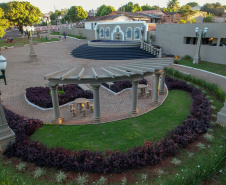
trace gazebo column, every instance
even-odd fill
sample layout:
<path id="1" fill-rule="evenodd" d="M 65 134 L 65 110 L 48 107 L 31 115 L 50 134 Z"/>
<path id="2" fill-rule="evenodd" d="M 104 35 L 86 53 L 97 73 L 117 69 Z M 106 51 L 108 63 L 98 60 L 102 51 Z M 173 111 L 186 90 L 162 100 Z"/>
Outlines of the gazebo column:
<path id="1" fill-rule="evenodd" d="M 132 81 L 132 101 L 131 114 L 134 115 L 132 114 L 137 114 L 138 113 L 137 104 L 138 91 L 138 87 L 139 81 Z"/>
<path id="2" fill-rule="evenodd" d="M 53 116 L 52 123 L 62 124 L 63 119 L 60 117 L 59 104 L 57 90 L 58 83 L 57 85 L 49 85 L 49 86 L 51 90 L 52 101 L 53 107 Z"/>
<path id="3" fill-rule="evenodd" d="M 161 76 L 160 85 L 159 92 L 160 94 L 164 94 L 164 86 L 165 82 L 166 70 L 164 70 Z"/>
<path id="4" fill-rule="evenodd" d="M 89 84 L 91 85 L 93 90 L 94 104 L 94 113 L 93 122 L 98 123 L 96 122 L 100 122 L 101 118 L 100 117 L 100 105 L 99 94 L 100 84 Z"/>
<path id="5" fill-rule="evenodd" d="M 159 80 L 160 74 L 156 73 L 155 72 L 155 76 L 154 91 L 153 98 L 152 102 L 155 104 L 159 103 L 158 102 L 158 90 Z"/>

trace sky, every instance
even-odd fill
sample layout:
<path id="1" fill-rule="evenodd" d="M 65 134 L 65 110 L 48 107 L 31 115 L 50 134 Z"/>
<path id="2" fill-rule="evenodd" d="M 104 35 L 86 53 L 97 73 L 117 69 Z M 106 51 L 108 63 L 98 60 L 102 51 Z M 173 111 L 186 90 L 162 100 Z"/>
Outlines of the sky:
<path id="1" fill-rule="evenodd" d="M 66 8 L 68 9 L 72 6 L 82 6 L 84 10 L 88 11 L 89 10 L 95 9 L 100 6 L 104 4 L 113 6 L 116 10 L 121 6 L 131 1 L 134 3 L 139 3 L 140 6 L 147 4 L 151 5 L 152 6 L 157 5 L 161 7 L 166 7 L 167 5 L 168 0 L 141 0 L 95 0 L 97 1 L 91 0 L 18 0 L 21 1 L 27 1 L 29 2 L 40 9 L 42 13 L 47 13 L 50 11 L 54 11 L 54 6 L 56 7 L 55 8 L 60 10 Z M 179 0 L 180 4 L 180 6 L 187 4 L 189 2 L 198 2 L 201 6 L 206 3 L 214 3 L 218 2 L 224 5 L 226 5 L 226 4 L 225 0 Z M 0 0 L 0 3 L 12 1 L 13 0 Z"/>

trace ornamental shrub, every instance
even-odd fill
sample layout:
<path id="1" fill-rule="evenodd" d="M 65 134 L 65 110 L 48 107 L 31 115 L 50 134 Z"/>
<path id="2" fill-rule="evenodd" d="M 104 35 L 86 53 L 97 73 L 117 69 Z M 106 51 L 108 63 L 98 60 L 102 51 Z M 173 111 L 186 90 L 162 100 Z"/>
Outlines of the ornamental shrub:
<path id="1" fill-rule="evenodd" d="M 39 120 L 25 118 L 14 113 L 6 109 L 5 110 L 7 121 L 10 127 L 16 135 L 16 139 L 14 143 L 9 144 L 4 153 L 5 157 L 18 157 L 25 161 L 34 163 L 40 167 L 53 167 L 57 169 L 69 170 L 79 172 L 107 173 L 112 172 L 120 173 L 129 169 L 140 168 L 146 165 L 154 165 L 158 163 L 163 159 L 169 156 L 175 156 L 178 152 L 179 148 L 185 147 L 196 139 L 200 135 L 207 132 L 209 128 L 209 122 L 211 115 L 210 108 L 210 104 L 200 90 L 181 81 L 166 76 L 166 83 L 169 89 L 180 89 L 191 93 L 193 100 L 192 108 L 188 117 L 185 121 L 170 132 L 168 134 L 165 138 L 155 143 L 150 141 L 145 141 L 142 146 L 136 146 L 127 150 L 127 152 L 113 151 L 108 151 L 104 152 L 83 150 L 79 151 L 72 151 L 68 149 L 60 148 L 48 148 L 37 141 L 30 141 L 29 136 L 35 132 L 43 123 Z"/>
<path id="2" fill-rule="evenodd" d="M 66 85 L 58 86 L 58 92 L 62 92 L 64 91 L 66 93 L 58 93 L 59 106 L 75 100 L 77 98 L 82 98 L 93 99 L 93 93 L 90 91 L 85 91 L 80 88 L 77 84 L 72 84 L 74 85 Z M 52 100 L 49 87 L 31 87 L 26 89 L 26 96 L 27 98 L 30 102 L 43 108 L 49 108 L 53 107 L 52 102 Z"/>

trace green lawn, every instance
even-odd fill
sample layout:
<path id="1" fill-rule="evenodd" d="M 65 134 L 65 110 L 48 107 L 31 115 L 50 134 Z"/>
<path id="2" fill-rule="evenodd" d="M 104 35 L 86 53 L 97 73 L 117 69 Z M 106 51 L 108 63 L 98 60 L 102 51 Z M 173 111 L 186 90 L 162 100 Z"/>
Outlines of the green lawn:
<path id="1" fill-rule="evenodd" d="M 216 73 L 221 75 L 226 76 L 226 65 L 213 63 L 204 61 L 200 61 L 202 62 L 199 64 L 193 64 L 193 60 L 191 59 L 183 59 L 179 60 L 176 60 L 175 63 L 179 63 L 178 64 L 187 66 L 192 67 L 199 69 L 205 70 L 211 72 Z"/>
<path id="2" fill-rule="evenodd" d="M 85 39 L 87 38 L 80 35 L 75 35 L 67 34 L 67 36 L 68 36 L 80 39 Z M 56 33 L 51 33 L 51 35 L 59 35 L 63 36 L 64 35 L 59 33 L 61 32 L 54 32 Z"/>
<path id="3" fill-rule="evenodd" d="M 0 47 L 5 46 L 9 47 L 14 46 L 18 44 L 22 44 L 26 45 L 24 44 L 29 44 L 29 42 L 28 38 L 14 38 L 14 42 L 12 43 L 6 43 L 5 40 L 0 40 Z M 60 40 L 56 38 L 52 38 L 52 40 L 46 40 L 46 38 L 41 38 L 33 37 L 32 39 L 33 41 L 42 42 L 49 42 L 54 41 L 58 41 Z"/>
<path id="4" fill-rule="evenodd" d="M 45 125 L 43 126 L 31 136 L 31 140 L 37 140 L 49 147 L 55 147 L 59 146 L 65 148 L 73 150 L 79 150 L 83 149 L 104 151 L 107 149 L 111 150 L 115 150 L 126 151 L 126 149 L 141 145 L 144 143 L 144 139 L 149 140 L 158 140 L 164 137 L 167 133 L 185 120 L 189 114 L 191 106 L 192 100 L 190 94 L 183 91 L 173 90 L 169 92 L 168 97 L 162 105 L 156 109 L 150 112 L 138 117 L 114 122 L 95 125 L 68 126 L 60 125 Z"/>

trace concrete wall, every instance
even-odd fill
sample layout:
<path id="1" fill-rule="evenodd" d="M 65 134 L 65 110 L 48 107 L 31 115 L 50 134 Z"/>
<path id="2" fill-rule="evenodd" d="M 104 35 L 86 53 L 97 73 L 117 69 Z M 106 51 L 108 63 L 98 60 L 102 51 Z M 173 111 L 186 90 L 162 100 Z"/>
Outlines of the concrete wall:
<path id="1" fill-rule="evenodd" d="M 199 29 L 204 29 L 206 25 L 208 27 L 208 31 L 206 35 L 207 38 L 217 38 L 217 46 L 203 45 L 201 45 L 200 56 L 201 56 L 201 60 L 222 64 L 226 64 L 226 47 L 221 47 L 219 46 L 221 38 L 226 38 L 226 24 L 224 23 L 204 23 L 200 24 L 161 24 L 157 25 L 156 29 L 156 33 L 155 40 L 154 44 L 161 46 L 163 49 L 163 53 L 176 55 L 180 56 L 189 55 L 194 58 L 196 47 L 196 45 L 190 44 L 185 44 L 185 37 L 195 37 L 195 28 L 199 26 Z"/>
<path id="2" fill-rule="evenodd" d="M 113 40 L 132 41 L 139 41 L 142 39 L 147 39 L 147 30 L 148 28 L 146 22 L 142 21 L 133 21 L 131 22 L 112 22 L 98 23 L 97 26 L 99 30 L 99 34 L 97 31 L 95 32 L 96 36 L 96 39 Z M 110 37 L 106 37 L 105 32 L 106 29 L 109 29 Z M 137 39 L 135 36 L 135 30 L 138 30 L 139 34 L 139 36 Z M 130 30 L 131 34 L 131 37 L 128 37 L 127 34 L 126 30 Z M 141 26 L 143 27 L 144 31 L 143 36 L 141 33 L 141 29 L 140 31 Z M 102 36 L 100 35 L 100 31 L 102 28 L 104 35 Z M 119 35 L 119 39 L 117 39 L 117 34 Z"/>
<path id="3" fill-rule="evenodd" d="M 95 32 L 94 30 L 90 30 L 82 28 L 80 28 L 72 27 L 71 29 L 67 28 L 63 27 L 65 28 L 60 28 L 60 33 L 62 34 L 65 30 L 65 33 L 73 35 L 80 35 L 80 32 L 82 36 L 87 38 L 89 40 L 94 40 L 95 38 Z"/>

